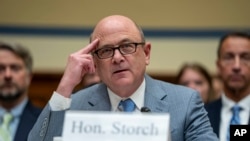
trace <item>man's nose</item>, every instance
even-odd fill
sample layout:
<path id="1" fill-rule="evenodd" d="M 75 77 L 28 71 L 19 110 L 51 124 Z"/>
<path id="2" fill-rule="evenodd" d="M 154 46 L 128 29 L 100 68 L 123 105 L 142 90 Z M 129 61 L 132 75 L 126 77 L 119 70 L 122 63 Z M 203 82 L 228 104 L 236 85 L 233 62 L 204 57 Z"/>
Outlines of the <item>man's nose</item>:
<path id="1" fill-rule="evenodd" d="M 8 66 L 6 69 L 5 67 L 4 76 L 6 78 L 11 78 L 12 74 L 12 72 L 10 68 Z"/>
<path id="2" fill-rule="evenodd" d="M 124 57 L 121 53 L 119 49 L 115 49 L 117 50 L 114 50 L 113 62 L 116 62 L 117 63 L 121 61 L 121 59 L 122 61 Z"/>
<path id="3" fill-rule="evenodd" d="M 116 48 L 114 51 L 114 56 L 119 55 L 123 56 L 119 49 L 120 48 Z"/>
<path id="4" fill-rule="evenodd" d="M 240 58 L 239 57 L 235 57 L 233 67 L 237 69 L 240 68 L 241 62 Z"/>

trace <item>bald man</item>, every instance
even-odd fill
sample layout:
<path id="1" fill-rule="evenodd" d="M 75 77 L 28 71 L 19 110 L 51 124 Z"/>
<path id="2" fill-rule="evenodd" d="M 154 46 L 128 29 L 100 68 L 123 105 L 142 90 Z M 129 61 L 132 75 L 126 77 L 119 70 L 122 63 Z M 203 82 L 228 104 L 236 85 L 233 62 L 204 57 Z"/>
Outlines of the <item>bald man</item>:
<path id="1" fill-rule="evenodd" d="M 29 141 L 40 140 L 51 140 L 56 136 L 62 136 L 62 131 L 65 111 L 70 110 L 106 111 L 117 112 L 122 112 L 127 110 L 119 105 L 127 100 L 132 101 L 134 106 L 131 112 L 140 112 L 141 107 L 147 107 L 154 113 L 170 113 L 170 121 L 171 137 L 173 141 L 190 141 L 199 140 L 214 141 L 218 140 L 212 129 L 201 99 L 198 93 L 191 89 L 156 80 L 146 74 L 146 67 L 150 62 L 151 44 L 145 40 L 143 32 L 137 24 L 129 18 L 121 15 L 113 15 L 104 18 L 96 25 L 94 30 L 91 35 L 90 40 L 90 44 L 78 51 L 70 55 L 62 78 L 56 90 L 53 94 L 49 102 L 44 109 L 37 122 L 29 135 Z M 74 87 L 81 82 L 82 78 L 85 74 L 97 72 L 101 80 L 100 83 L 79 91 L 72 95 Z"/>

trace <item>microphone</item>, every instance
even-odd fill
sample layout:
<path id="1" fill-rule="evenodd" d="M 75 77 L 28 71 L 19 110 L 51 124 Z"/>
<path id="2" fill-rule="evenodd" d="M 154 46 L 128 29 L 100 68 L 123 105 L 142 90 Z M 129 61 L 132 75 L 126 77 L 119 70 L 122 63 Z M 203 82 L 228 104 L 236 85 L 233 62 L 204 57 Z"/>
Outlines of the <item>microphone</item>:
<path id="1" fill-rule="evenodd" d="M 151 112 L 151 110 L 147 107 L 142 107 L 141 110 L 141 112 Z"/>

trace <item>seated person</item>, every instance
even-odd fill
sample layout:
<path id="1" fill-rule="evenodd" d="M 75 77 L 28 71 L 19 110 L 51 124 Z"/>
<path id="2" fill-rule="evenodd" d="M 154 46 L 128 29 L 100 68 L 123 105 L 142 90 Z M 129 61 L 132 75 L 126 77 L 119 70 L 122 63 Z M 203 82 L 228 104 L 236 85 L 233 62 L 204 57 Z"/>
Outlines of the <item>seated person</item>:
<path id="1" fill-rule="evenodd" d="M 174 141 L 192 141 L 196 140 L 216 141 L 218 140 L 212 129 L 205 109 L 198 93 L 192 89 L 185 87 L 176 85 L 153 79 L 145 73 L 146 67 L 150 62 L 151 44 L 145 40 L 143 32 L 139 26 L 132 20 L 127 17 L 119 15 L 113 15 L 104 18 L 96 25 L 90 39 L 90 43 L 85 47 L 74 53 L 69 56 L 65 71 L 57 88 L 31 131 L 29 135 L 28 141 L 41 140 L 52 140 L 57 136 L 62 136 L 62 131 L 64 119 L 65 111 L 70 110 L 107 111 L 118 112 L 118 111 L 127 112 L 140 112 L 142 107 L 148 107 L 152 113 L 160 113 L 162 112 L 170 114 L 170 119 L 171 139 Z M 85 89 L 83 89 L 72 95 L 75 86 L 79 84 L 85 74 L 97 72 L 102 82 Z M 124 104 L 121 104 L 125 102 L 130 102 L 130 109 Z"/>

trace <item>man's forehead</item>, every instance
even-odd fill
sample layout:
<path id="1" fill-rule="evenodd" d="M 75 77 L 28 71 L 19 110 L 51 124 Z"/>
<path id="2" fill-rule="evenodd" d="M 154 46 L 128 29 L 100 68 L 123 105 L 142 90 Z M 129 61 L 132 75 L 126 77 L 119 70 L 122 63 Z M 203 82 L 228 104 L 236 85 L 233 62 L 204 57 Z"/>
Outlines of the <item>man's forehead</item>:
<path id="1" fill-rule="evenodd" d="M 0 50 L 0 58 L 1 58 L 0 62 L 13 62 L 14 63 L 15 62 L 24 63 L 23 59 L 19 56 L 13 52 L 8 50 Z"/>
<path id="2" fill-rule="evenodd" d="M 5 56 L 11 56 L 11 57 L 15 56 L 16 58 L 20 58 L 20 56 L 19 56 L 14 52 L 12 50 L 6 49 L 0 49 L 0 55 Z"/>
<path id="3" fill-rule="evenodd" d="M 248 48 L 238 48 L 228 47 L 224 47 L 223 49 L 222 47 L 222 52 L 226 54 L 233 54 L 237 55 L 238 53 L 238 55 L 243 54 L 250 54 L 250 47 Z"/>
<path id="4" fill-rule="evenodd" d="M 112 16 L 105 18 L 98 23 L 95 27 L 95 28 L 93 32 L 94 36 L 96 34 L 100 34 L 102 33 L 103 35 L 108 34 L 112 34 L 114 32 L 133 32 L 137 30 L 139 30 L 138 29 L 135 23 L 130 19 L 126 17 L 122 16 Z"/>
<path id="5" fill-rule="evenodd" d="M 113 36 L 124 35 L 128 35 L 130 34 L 135 35 L 137 35 L 135 34 L 140 35 L 140 33 L 137 28 L 127 27 L 117 26 L 113 26 L 112 28 L 111 24 L 109 27 L 97 30 L 96 29 L 93 33 L 93 37 L 94 39 L 97 38 L 101 39 L 108 36 Z"/>
<path id="6" fill-rule="evenodd" d="M 223 45 L 246 45 L 250 46 L 250 40 L 246 38 L 234 36 L 230 37 L 228 37 L 223 43 Z"/>
<path id="7" fill-rule="evenodd" d="M 99 40 L 99 45 L 108 44 L 112 45 L 116 45 L 120 43 L 127 42 L 139 42 L 141 41 L 141 37 L 139 33 L 137 32 L 118 31 L 117 32 L 107 33 L 100 33 L 93 36 L 93 40 L 98 38 Z"/>
<path id="8" fill-rule="evenodd" d="M 240 38 L 236 39 L 235 40 L 233 39 L 229 40 L 231 39 L 226 40 L 222 45 L 222 49 L 227 50 L 250 50 L 250 41 L 243 38 Z"/>

